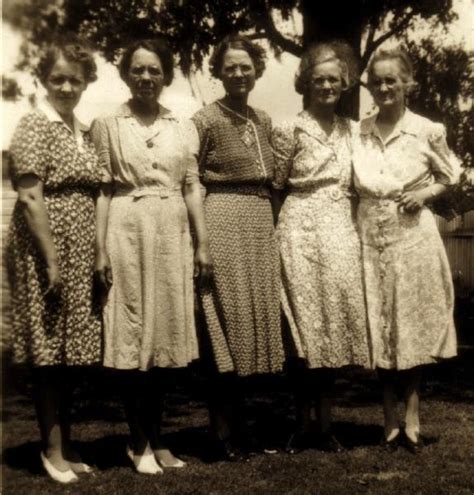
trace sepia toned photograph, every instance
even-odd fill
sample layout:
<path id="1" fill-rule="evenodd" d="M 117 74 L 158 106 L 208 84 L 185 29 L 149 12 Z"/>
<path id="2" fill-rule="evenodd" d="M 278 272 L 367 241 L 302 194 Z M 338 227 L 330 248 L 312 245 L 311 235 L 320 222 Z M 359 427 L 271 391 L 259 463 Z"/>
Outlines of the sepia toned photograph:
<path id="1" fill-rule="evenodd" d="M 1 118 L 2 157 L 1 492 L 7 494 L 149 494 L 471 495 L 474 491 L 474 0 L 2 0 L 2 85 Z"/>

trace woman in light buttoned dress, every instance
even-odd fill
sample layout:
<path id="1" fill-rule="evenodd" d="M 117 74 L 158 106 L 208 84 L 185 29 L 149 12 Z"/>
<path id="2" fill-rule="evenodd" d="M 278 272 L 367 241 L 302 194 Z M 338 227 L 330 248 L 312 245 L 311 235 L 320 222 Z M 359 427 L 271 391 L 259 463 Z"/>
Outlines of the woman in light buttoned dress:
<path id="1" fill-rule="evenodd" d="M 373 350 L 374 364 L 379 370 L 384 386 L 385 429 L 383 443 L 390 450 L 394 450 L 402 439 L 411 452 L 417 452 L 421 446 L 419 411 L 419 389 L 422 366 L 456 355 L 456 338 L 453 316 L 454 295 L 450 269 L 445 250 L 432 213 L 426 206 L 457 181 L 459 171 L 458 162 L 447 147 L 444 127 L 410 111 L 405 104 L 407 93 L 413 85 L 413 70 L 408 55 L 397 49 L 377 52 L 368 66 L 368 86 L 378 107 L 378 114 L 361 121 L 360 137 L 354 151 L 355 184 L 360 197 L 358 212 L 358 222 L 363 248 L 363 262 L 371 345 Z M 401 436 L 394 381 L 402 377 L 406 409 L 404 430 Z"/>
<path id="2" fill-rule="evenodd" d="M 189 122 L 181 120 L 157 102 L 164 85 L 170 85 L 173 75 L 173 56 L 163 40 L 141 40 L 130 45 L 125 49 L 120 65 L 120 75 L 130 88 L 132 98 L 110 116 L 96 120 L 93 129 L 93 136 L 104 173 L 109 175 L 110 187 L 104 188 L 98 202 L 97 250 L 99 254 L 97 270 L 103 282 L 110 287 L 104 309 L 105 342 L 104 347 L 104 366 L 119 370 L 121 389 L 131 436 L 127 452 L 138 472 L 153 474 L 162 472 L 161 467 L 181 467 L 185 464 L 178 459 L 162 444 L 159 434 L 164 391 L 172 369 L 185 367 L 198 356 L 194 316 L 193 275 L 199 275 L 203 281 L 209 273 L 210 265 L 196 159 L 198 139 L 194 126 Z M 196 235 L 195 263 L 188 219 L 188 214 L 193 224 Z"/>

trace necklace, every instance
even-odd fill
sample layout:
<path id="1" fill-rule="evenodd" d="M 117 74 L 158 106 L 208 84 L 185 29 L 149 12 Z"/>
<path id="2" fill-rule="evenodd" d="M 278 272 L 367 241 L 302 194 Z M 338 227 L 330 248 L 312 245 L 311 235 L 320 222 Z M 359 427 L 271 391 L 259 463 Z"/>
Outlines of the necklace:
<path id="1" fill-rule="evenodd" d="M 252 145 L 256 145 L 258 156 L 259 159 L 257 161 L 263 177 L 266 178 L 267 176 L 266 171 L 264 165 L 263 156 L 258 135 L 257 129 L 253 121 L 249 117 L 249 110 L 247 105 L 246 110 L 246 117 L 230 108 L 225 105 L 219 101 L 217 101 L 217 104 L 226 110 L 235 115 L 241 119 L 245 121 L 245 127 L 241 135 L 241 139 L 248 148 L 252 147 Z"/>

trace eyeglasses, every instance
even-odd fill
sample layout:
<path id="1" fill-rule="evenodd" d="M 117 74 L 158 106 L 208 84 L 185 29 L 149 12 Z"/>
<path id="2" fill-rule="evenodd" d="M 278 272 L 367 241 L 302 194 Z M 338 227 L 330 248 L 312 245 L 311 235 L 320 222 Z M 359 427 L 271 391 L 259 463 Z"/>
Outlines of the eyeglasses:
<path id="1" fill-rule="evenodd" d="M 310 79 L 311 85 L 317 88 L 321 88 L 325 86 L 326 82 L 327 83 L 332 87 L 334 87 L 342 83 L 341 79 L 340 78 L 332 77 L 316 77 Z"/>

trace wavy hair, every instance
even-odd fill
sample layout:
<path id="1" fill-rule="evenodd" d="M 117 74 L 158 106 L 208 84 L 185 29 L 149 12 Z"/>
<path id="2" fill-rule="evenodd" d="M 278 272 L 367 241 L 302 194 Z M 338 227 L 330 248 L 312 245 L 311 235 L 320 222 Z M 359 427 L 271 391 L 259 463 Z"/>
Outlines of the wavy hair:
<path id="1" fill-rule="evenodd" d="M 67 33 L 57 36 L 54 41 L 44 49 L 40 56 L 35 72 L 41 83 L 45 84 L 50 74 L 53 67 L 61 56 L 67 61 L 73 63 L 78 63 L 83 69 L 85 79 L 87 83 L 94 82 L 97 78 L 97 68 L 90 45 L 83 39 L 76 35 L 71 33 Z"/>

